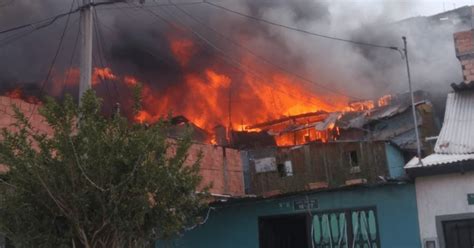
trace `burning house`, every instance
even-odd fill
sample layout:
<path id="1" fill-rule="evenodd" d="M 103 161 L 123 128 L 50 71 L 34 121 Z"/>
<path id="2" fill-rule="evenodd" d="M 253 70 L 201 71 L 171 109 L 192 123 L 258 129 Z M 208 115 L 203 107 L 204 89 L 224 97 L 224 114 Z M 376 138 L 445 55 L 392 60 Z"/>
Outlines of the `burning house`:
<path id="1" fill-rule="evenodd" d="M 95 61 L 92 79 L 93 87 L 105 101 L 104 112 L 112 112 L 117 102 L 130 121 L 152 124 L 161 118 L 171 115 L 170 139 L 179 137 L 192 127 L 194 144 L 190 151 L 191 160 L 201 151 L 205 154 L 200 168 L 204 184 L 213 183 L 212 193 L 219 197 L 207 223 L 177 241 L 184 247 L 263 247 L 274 247 L 287 241 L 294 247 L 401 247 L 420 248 L 415 187 L 403 170 L 403 166 L 416 152 L 415 128 L 420 129 L 422 154 L 430 154 L 435 146 L 426 139 L 437 134 L 439 127 L 430 94 L 423 91 L 415 91 L 415 104 L 418 126 L 414 126 L 409 93 L 379 96 L 388 92 L 401 92 L 405 87 L 400 78 L 399 57 L 387 59 L 385 54 L 352 47 L 344 49 L 331 43 L 300 49 L 286 43 L 286 34 L 242 21 L 220 22 L 219 28 L 232 31 L 232 38 L 250 45 L 272 59 L 262 62 L 260 57 L 230 46 L 221 40 L 211 40 L 230 54 L 212 50 L 193 36 L 189 27 L 178 18 L 165 14 L 173 12 L 165 7 L 161 13 L 169 19 L 165 26 L 147 17 L 130 21 L 136 16 L 105 25 L 110 46 L 103 49 L 111 61 L 108 66 Z M 443 76 L 450 68 L 425 61 L 446 61 L 430 57 L 441 54 L 445 58 L 445 49 L 431 49 L 424 53 L 422 47 L 437 42 L 437 47 L 445 48 L 444 40 L 430 37 L 414 53 L 415 66 L 431 72 L 421 77 L 426 82 L 437 77 L 437 68 Z M 9 103 L 14 102 L 28 109 L 39 101 L 26 89 L 6 87 L 1 84 L 0 126 L 10 125 Z M 79 76 L 79 70 L 71 63 L 71 67 L 54 70 L 45 88 L 48 93 L 59 98 L 66 92 L 76 92 Z M 284 6 L 289 5 L 297 11 L 295 23 L 300 24 L 313 20 L 296 1 L 274 1 Z M 142 110 L 137 113 L 132 112 L 133 87 L 141 85 Z M 273 10 L 265 4 L 247 1 L 256 13 Z M 329 15 L 321 12 L 321 21 L 331 23 Z M 328 54 L 336 60 L 334 65 L 326 66 Z M 437 26 L 445 16 L 434 16 Z M 452 14 L 447 18 L 455 23 L 458 15 Z M 355 32 L 354 37 L 362 36 L 366 38 L 366 32 Z M 394 34 L 383 33 L 383 42 Z M 317 10 L 327 8 L 314 1 Z M 468 25 L 464 15 L 459 25 Z M 216 15 L 208 20 L 220 20 L 221 15 Z M 160 31 L 150 30 L 149 26 L 160 27 Z M 334 88 L 349 88 L 342 93 Z M 357 86 L 345 84 L 356 80 Z M 39 119 L 34 125 L 44 126 Z M 277 66 L 270 63 L 273 59 L 278 61 Z M 138 31 L 140 36 L 129 34 Z M 352 71 L 346 74 L 341 68 Z M 114 28 L 120 24 L 118 33 Z M 353 97 L 349 93 L 364 97 Z"/>
<path id="2" fill-rule="evenodd" d="M 316 111 L 283 117 L 246 126 L 239 130 L 226 131 L 224 127 L 216 128 L 216 142 L 240 149 L 245 195 L 237 198 L 233 197 L 213 204 L 214 210 L 206 224 L 185 235 L 174 244 L 185 247 L 279 247 L 287 241 L 294 247 L 319 247 L 363 245 L 382 247 L 419 247 L 421 243 L 419 236 L 415 188 L 403 168 L 405 162 L 415 154 L 416 142 L 409 95 L 405 93 L 372 100 L 352 102 L 339 111 Z M 435 113 L 427 93 L 418 90 L 415 94 L 416 115 L 422 139 L 435 135 L 438 129 Z M 432 144 L 424 140 L 422 147 L 424 154 L 432 151 Z M 232 227 L 222 228 L 230 223 Z"/>

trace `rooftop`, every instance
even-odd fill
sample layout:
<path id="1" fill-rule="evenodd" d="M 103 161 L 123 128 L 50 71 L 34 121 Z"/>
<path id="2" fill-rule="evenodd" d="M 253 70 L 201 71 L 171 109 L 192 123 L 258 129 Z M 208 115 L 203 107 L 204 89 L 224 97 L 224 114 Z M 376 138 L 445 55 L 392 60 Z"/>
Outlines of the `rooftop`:
<path id="1" fill-rule="evenodd" d="M 456 92 L 448 94 L 447 100 L 445 117 L 443 125 L 435 146 L 434 153 L 422 159 L 420 165 L 418 162 L 418 158 L 414 158 L 406 164 L 405 168 L 409 169 L 445 165 L 452 164 L 464 161 L 474 160 L 474 91 L 464 91 L 462 92 Z"/>

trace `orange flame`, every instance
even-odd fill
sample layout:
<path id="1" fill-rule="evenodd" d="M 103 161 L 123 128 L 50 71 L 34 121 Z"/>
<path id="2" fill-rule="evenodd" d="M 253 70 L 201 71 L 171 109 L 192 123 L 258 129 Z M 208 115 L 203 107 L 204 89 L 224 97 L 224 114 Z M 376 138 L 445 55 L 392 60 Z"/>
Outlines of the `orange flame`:
<path id="1" fill-rule="evenodd" d="M 271 70 L 259 76 L 244 70 L 240 73 L 235 73 L 224 65 L 211 59 L 207 60 L 200 71 L 188 69 L 189 64 L 199 52 L 192 40 L 175 34 L 168 36 L 169 47 L 175 59 L 182 68 L 181 82 L 170 82 L 157 88 L 158 82 L 143 82 L 142 94 L 143 108 L 133 118 L 137 123 L 154 122 L 171 113 L 175 115 L 183 115 L 193 123 L 211 133 L 216 125 L 222 125 L 234 130 L 245 130 L 254 124 L 276 119 L 287 116 L 292 116 L 321 110 L 330 112 L 347 110 L 347 98 L 333 95 L 329 96 L 323 92 L 318 92 L 310 85 L 299 83 L 291 76 L 285 73 Z M 338 130 L 333 127 L 326 131 L 318 131 L 308 125 L 308 128 L 280 135 L 275 138 L 278 145 L 290 145 L 304 143 L 309 140 L 319 140 L 325 142 L 331 139 Z M 140 80 L 132 75 L 115 74 L 109 67 L 93 69 L 93 86 L 104 80 L 113 80 L 117 83 L 130 87 L 138 84 Z M 385 98 L 377 102 L 371 101 L 351 103 L 349 111 L 371 109 L 377 104 L 385 104 L 390 98 Z M 261 69 L 262 65 L 251 57 L 241 56 L 239 62 L 249 68 Z M 301 125 L 301 123 L 289 122 L 280 127 L 279 133 L 290 125 Z M 216 143 L 215 139 L 208 142 Z"/>
<path id="2" fill-rule="evenodd" d="M 183 66 L 187 65 L 196 51 L 194 44 L 191 40 L 184 38 L 177 38 L 174 37 L 170 38 L 170 46 L 171 50 L 175 57 L 181 65 L 182 66 Z"/>
<path id="3" fill-rule="evenodd" d="M 10 91 L 5 93 L 5 97 L 6 96 L 13 99 L 21 99 L 22 97 L 22 93 L 21 89 L 17 88 L 14 89 Z"/>
<path id="4" fill-rule="evenodd" d="M 116 80 L 117 78 L 117 76 L 113 74 L 111 69 L 107 67 L 102 68 L 98 68 L 96 67 L 93 72 L 92 79 L 92 83 L 93 85 L 97 85 L 100 81 L 105 80 Z"/>
<path id="5" fill-rule="evenodd" d="M 135 78 L 131 76 L 125 76 L 124 79 L 124 83 L 129 86 L 134 86 L 138 84 L 138 80 Z"/>

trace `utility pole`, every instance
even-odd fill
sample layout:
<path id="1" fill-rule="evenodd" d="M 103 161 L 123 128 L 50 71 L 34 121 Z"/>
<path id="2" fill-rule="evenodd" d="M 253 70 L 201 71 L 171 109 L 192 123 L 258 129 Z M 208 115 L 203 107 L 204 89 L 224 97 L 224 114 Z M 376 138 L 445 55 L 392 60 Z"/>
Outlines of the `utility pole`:
<path id="1" fill-rule="evenodd" d="M 81 51 L 80 74 L 79 97 L 79 103 L 81 103 L 81 99 L 85 91 L 91 88 L 92 68 L 92 57 L 93 35 L 93 19 L 92 10 L 93 12 L 92 0 L 83 0 L 83 6 L 80 13 L 81 37 Z"/>
<path id="2" fill-rule="evenodd" d="M 410 92 L 412 109 L 413 119 L 415 127 L 415 131 L 417 147 L 417 154 L 419 162 L 419 164 L 422 164 L 421 157 L 421 147 L 420 138 L 419 134 L 417 117 L 416 113 L 416 109 L 413 90 L 412 91 L 412 86 L 410 70 L 409 63 L 407 45 L 406 37 L 404 36 L 401 38 L 403 39 L 404 47 L 404 54 L 406 62 L 407 74 L 408 78 L 409 90 Z"/>

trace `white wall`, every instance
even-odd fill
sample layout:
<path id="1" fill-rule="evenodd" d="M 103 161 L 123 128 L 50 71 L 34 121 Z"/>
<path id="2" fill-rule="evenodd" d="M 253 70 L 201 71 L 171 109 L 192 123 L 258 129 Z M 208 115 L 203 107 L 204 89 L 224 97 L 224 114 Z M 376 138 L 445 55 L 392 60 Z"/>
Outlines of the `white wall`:
<path id="1" fill-rule="evenodd" d="M 474 193 L 474 172 L 470 172 L 463 174 L 450 174 L 416 178 L 415 184 L 416 186 L 416 191 L 421 240 L 429 238 L 437 238 L 436 221 L 436 216 L 458 214 L 470 214 L 474 213 L 474 205 L 468 205 L 467 198 L 467 194 Z"/>

